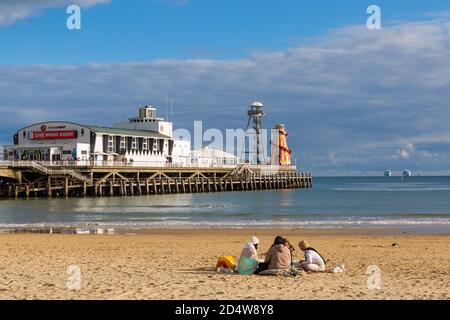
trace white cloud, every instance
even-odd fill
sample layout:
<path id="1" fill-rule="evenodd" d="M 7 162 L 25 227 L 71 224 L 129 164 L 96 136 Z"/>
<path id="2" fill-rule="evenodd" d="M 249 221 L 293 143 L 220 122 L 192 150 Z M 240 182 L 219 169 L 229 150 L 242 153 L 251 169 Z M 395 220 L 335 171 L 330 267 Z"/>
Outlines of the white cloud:
<path id="1" fill-rule="evenodd" d="M 403 149 L 399 150 L 397 150 L 396 154 L 393 155 L 393 158 L 397 160 L 400 159 L 409 159 L 411 156 L 411 152 L 407 150 Z"/>
<path id="2" fill-rule="evenodd" d="M 89 7 L 101 4 L 109 3 L 112 0 L 0 0 L 0 26 L 6 26 L 12 24 L 17 21 L 34 15 L 40 14 L 43 10 L 51 8 L 64 7 L 74 4 L 78 5 L 81 7 Z"/>

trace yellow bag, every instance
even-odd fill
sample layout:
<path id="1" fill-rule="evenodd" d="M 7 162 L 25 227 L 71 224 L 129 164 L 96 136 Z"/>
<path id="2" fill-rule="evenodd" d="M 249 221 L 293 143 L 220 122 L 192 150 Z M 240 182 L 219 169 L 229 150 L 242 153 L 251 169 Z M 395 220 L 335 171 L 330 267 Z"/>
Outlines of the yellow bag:
<path id="1" fill-rule="evenodd" d="M 236 267 L 236 257 L 234 256 L 221 256 L 220 258 L 219 256 L 216 266 L 216 268 L 224 268 L 235 269 Z"/>

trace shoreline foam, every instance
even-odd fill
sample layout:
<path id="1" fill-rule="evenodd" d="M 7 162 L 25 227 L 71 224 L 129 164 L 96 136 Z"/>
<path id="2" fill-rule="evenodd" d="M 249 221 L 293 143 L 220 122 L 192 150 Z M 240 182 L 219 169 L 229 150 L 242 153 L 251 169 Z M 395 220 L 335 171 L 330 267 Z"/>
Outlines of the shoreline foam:
<path id="1" fill-rule="evenodd" d="M 444 219 L 424 220 L 422 219 L 406 220 L 402 221 L 383 220 L 375 221 L 362 221 L 358 220 L 348 221 L 337 220 L 305 221 L 273 221 L 269 220 L 261 221 L 188 221 L 182 220 L 141 222 L 133 221 L 88 222 L 52 223 L 6 224 L 0 224 L 0 233 L 14 232 L 16 230 L 39 230 L 62 229 L 60 230 L 91 229 L 144 230 L 166 229 L 171 230 L 190 229 L 195 230 L 208 229 L 225 230 L 238 229 L 236 230 L 255 229 L 304 229 L 308 230 L 359 229 L 395 229 L 405 231 L 412 233 L 433 234 L 450 234 L 450 220 Z"/>

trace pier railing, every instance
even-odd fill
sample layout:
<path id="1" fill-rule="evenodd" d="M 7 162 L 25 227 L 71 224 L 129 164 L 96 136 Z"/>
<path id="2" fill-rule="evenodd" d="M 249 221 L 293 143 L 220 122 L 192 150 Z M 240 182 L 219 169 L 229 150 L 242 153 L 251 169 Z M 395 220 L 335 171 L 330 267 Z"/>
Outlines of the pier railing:
<path id="1" fill-rule="evenodd" d="M 161 161 L 136 161 L 132 162 L 112 161 L 87 161 L 89 160 L 74 161 L 12 161 L 4 160 L 0 162 L 0 166 L 14 168 L 30 167 L 47 174 L 51 173 L 52 168 L 60 168 L 105 167 L 125 168 L 129 167 L 146 168 L 184 168 L 207 169 L 212 169 L 216 168 L 223 169 L 233 169 L 245 164 L 243 163 L 226 164 L 220 163 L 172 163 Z M 267 173 L 279 171 L 285 169 L 296 170 L 295 166 L 262 165 L 247 164 L 248 168 Z"/>

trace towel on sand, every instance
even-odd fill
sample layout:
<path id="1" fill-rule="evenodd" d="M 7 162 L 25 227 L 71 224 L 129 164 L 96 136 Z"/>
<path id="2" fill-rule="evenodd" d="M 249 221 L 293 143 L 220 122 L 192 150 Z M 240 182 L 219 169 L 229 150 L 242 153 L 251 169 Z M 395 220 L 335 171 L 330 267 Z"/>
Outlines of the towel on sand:
<path id="1" fill-rule="evenodd" d="M 280 276 L 295 277 L 301 274 L 301 271 L 296 269 L 269 269 L 259 273 L 259 275 L 266 276 Z"/>

